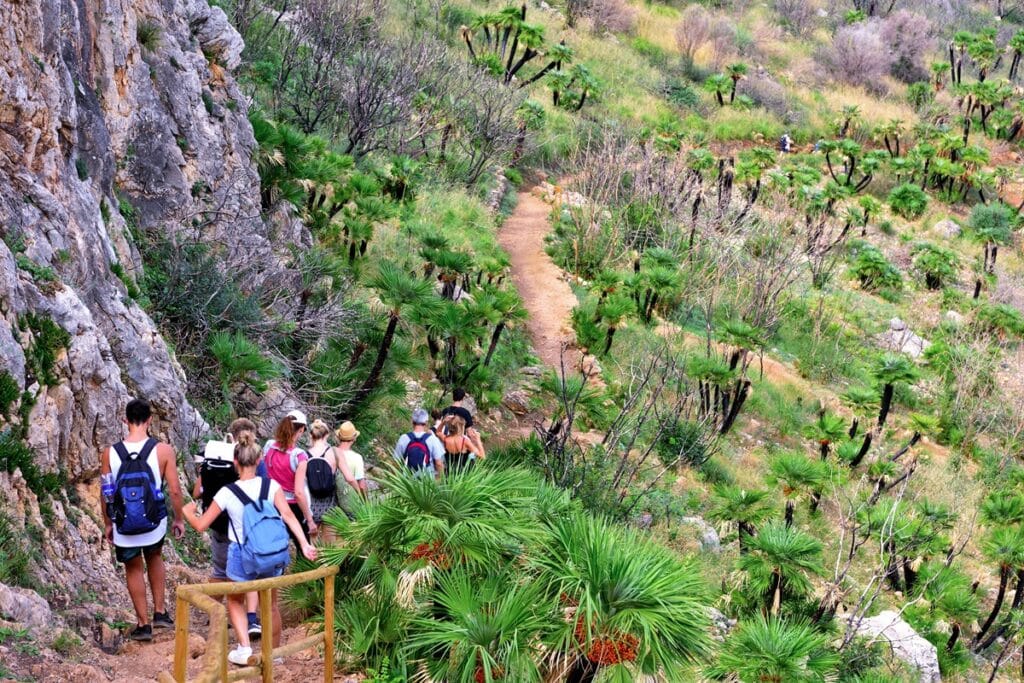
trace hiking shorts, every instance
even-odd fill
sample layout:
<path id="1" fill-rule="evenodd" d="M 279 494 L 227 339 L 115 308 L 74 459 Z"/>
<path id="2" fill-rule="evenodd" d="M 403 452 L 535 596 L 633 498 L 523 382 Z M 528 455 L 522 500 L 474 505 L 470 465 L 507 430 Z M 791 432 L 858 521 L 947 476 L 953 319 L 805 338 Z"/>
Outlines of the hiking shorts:
<path id="1" fill-rule="evenodd" d="M 253 580 L 259 578 L 269 578 L 283 574 L 283 569 L 276 574 L 269 576 L 250 576 L 244 569 L 241 557 L 241 548 L 239 544 L 235 543 L 230 543 L 227 553 L 226 575 L 229 580 L 237 582 Z"/>
<path id="2" fill-rule="evenodd" d="M 121 563 L 126 563 L 142 555 L 148 560 L 155 556 L 160 555 L 165 538 L 162 538 L 152 545 L 141 547 L 127 547 L 115 546 L 115 556 L 117 561 Z"/>
<path id="3" fill-rule="evenodd" d="M 211 548 L 211 562 L 212 566 L 211 577 L 218 580 L 225 580 L 229 578 L 226 572 L 230 541 L 227 533 L 222 533 L 211 528 L 209 532 Z"/>

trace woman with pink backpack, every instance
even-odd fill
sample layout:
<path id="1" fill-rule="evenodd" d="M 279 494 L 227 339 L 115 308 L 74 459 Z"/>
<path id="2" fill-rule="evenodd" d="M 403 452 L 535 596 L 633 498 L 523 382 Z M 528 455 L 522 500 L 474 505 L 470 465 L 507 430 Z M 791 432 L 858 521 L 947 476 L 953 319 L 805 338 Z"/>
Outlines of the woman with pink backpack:
<path id="1" fill-rule="evenodd" d="M 299 440 L 307 428 L 307 419 L 305 414 L 298 410 L 291 410 L 277 425 L 273 438 L 265 445 L 263 460 L 270 478 L 279 484 L 284 493 L 287 503 L 299 521 L 306 539 L 299 540 L 289 528 L 289 534 L 292 538 L 297 552 L 301 553 L 303 541 L 308 542 L 317 532 L 317 525 L 314 519 L 307 494 L 306 477 L 307 463 L 309 459 L 308 453 L 297 445 Z"/>

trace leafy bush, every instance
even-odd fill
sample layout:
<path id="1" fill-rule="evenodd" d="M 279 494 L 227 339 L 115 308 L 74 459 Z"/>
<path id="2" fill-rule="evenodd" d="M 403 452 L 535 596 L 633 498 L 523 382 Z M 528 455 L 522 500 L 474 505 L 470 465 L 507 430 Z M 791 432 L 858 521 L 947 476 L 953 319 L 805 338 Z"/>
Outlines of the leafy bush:
<path id="1" fill-rule="evenodd" d="M 138 22 L 136 30 L 136 37 L 139 44 L 147 51 L 154 51 L 160 44 L 163 30 L 159 23 L 151 19 L 143 19 Z"/>
<path id="2" fill-rule="evenodd" d="M 51 473 L 43 474 L 38 467 L 35 454 L 29 446 L 16 435 L 13 430 L 8 428 L 0 432 L 0 470 L 11 473 L 19 469 L 30 489 L 40 497 L 57 492 L 62 486 L 62 478 L 59 474 Z"/>
<path id="3" fill-rule="evenodd" d="M 31 332 L 32 338 L 26 354 L 26 359 L 36 378 L 41 383 L 50 386 L 54 386 L 60 383 L 54 372 L 58 352 L 69 344 L 71 336 L 51 319 L 30 313 L 22 319 L 24 325 Z"/>
<path id="4" fill-rule="evenodd" d="M 978 309 L 976 315 L 976 323 L 983 330 L 1002 337 L 1009 335 L 1018 336 L 1024 336 L 1024 314 L 1009 304 L 997 304 L 983 303 Z"/>
<path id="5" fill-rule="evenodd" d="M 904 183 L 894 188 L 888 196 L 888 202 L 893 212 L 907 220 L 914 220 L 920 218 L 926 210 L 928 205 L 928 196 L 919 186 L 908 183 Z"/>
<path id="6" fill-rule="evenodd" d="M 4 548 L 0 556 L 0 583 L 25 587 L 38 587 L 30 573 L 30 569 L 33 559 L 33 553 L 26 541 L 24 532 L 14 527 L 13 522 L 6 516 L 0 513 L 0 547 Z M 0 434 L 0 447 L 4 444 Z"/>
<path id="7" fill-rule="evenodd" d="M 674 79 L 668 79 L 663 86 L 663 91 L 667 100 L 677 106 L 685 108 L 694 109 L 698 107 L 700 103 L 700 97 L 697 91 L 690 85 L 680 80 Z"/>
<path id="8" fill-rule="evenodd" d="M 914 268 L 923 278 L 928 289 L 935 290 L 941 289 L 945 284 L 955 280 L 959 271 L 959 259 L 956 253 L 931 243 L 925 242 L 915 245 L 911 252 L 914 256 L 913 264 Z"/>
<path id="9" fill-rule="evenodd" d="M 219 364 L 219 375 L 226 398 L 230 393 L 231 387 L 240 384 L 248 386 L 257 392 L 264 392 L 267 386 L 266 382 L 280 376 L 280 370 L 275 363 L 264 355 L 259 347 L 248 339 L 239 331 L 232 334 L 225 332 L 217 332 L 210 340 L 210 351 Z"/>
<path id="10" fill-rule="evenodd" d="M 692 421 L 677 419 L 665 428 L 659 436 L 656 448 L 659 457 L 665 466 L 674 466 L 684 464 L 694 468 L 699 468 L 707 462 L 711 455 L 708 449 L 707 438 L 707 430 L 704 426 Z"/>
<path id="11" fill-rule="evenodd" d="M 902 277 L 897 267 L 887 260 L 882 252 L 872 245 L 864 243 L 857 248 L 849 270 L 860 282 L 862 287 L 870 291 L 877 291 L 885 289 L 899 289 L 902 285 Z"/>
<path id="12" fill-rule="evenodd" d="M 930 83 L 921 81 L 912 83 L 908 86 L 906 95 L 908 103 L 917 110 L 920 110 L 934 101 L 935 97 L 934 89 Z"/>
<path id="13" fill-rule="evenodd" d="M 0 419 L 8 418 L 11 405 L 18 399 L 20 392 L 19 386 L 12 376 L 5 371 L 0 370 Z"/>

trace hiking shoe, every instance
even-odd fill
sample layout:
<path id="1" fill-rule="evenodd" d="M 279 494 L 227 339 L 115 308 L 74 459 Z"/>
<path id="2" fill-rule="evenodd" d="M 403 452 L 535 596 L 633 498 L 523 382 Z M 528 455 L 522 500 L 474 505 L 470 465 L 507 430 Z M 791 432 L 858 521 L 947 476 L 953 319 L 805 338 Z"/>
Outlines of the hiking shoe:
<path id="1" fill-rule="evenodd" d="M 175 623 L 174 621 L 167 612 L 160 613 L 154 612 L 152 624 L 152 628 L 175 628 Z"/>
<path id="2" fill-rule="evenodd" d="M 239 645 L 235 649 L 230 651 L 227 656 L 228 661 L 235 665 L 242 666 L 248 665 L 248 661 L 252 654 L 252 647 L 243 647 Z"/>
<path id="3" fill-rule="evenodd" d="M 142 626 L 138 626 L 130 632 L 129 637 L 131 640 L 138 641 L 151 641 L 153 637 L 152 634 L 152 626 L 148 624 Z"/>
<path id="4" fill-rule="evenodd" d="M 260 622 L 257 621 L 249 623 L 248 629 L 248 634 L 251 639 L 260 639 L 262 634 L 262 630 Z"/>

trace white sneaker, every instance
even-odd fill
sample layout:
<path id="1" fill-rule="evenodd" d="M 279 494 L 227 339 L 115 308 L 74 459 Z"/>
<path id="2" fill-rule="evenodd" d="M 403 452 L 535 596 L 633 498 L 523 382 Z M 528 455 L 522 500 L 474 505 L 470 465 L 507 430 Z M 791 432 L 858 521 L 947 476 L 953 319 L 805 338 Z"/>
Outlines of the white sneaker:
<path id="1" fill-rule="evenodd" d="M 229 662 L 236 665 L 243 666 L 248 665 L 248 661 L 252 654 L 252 647 L 243 647 L 239 645 L 235 649 L 230 651 L 227 656 Z"/>

